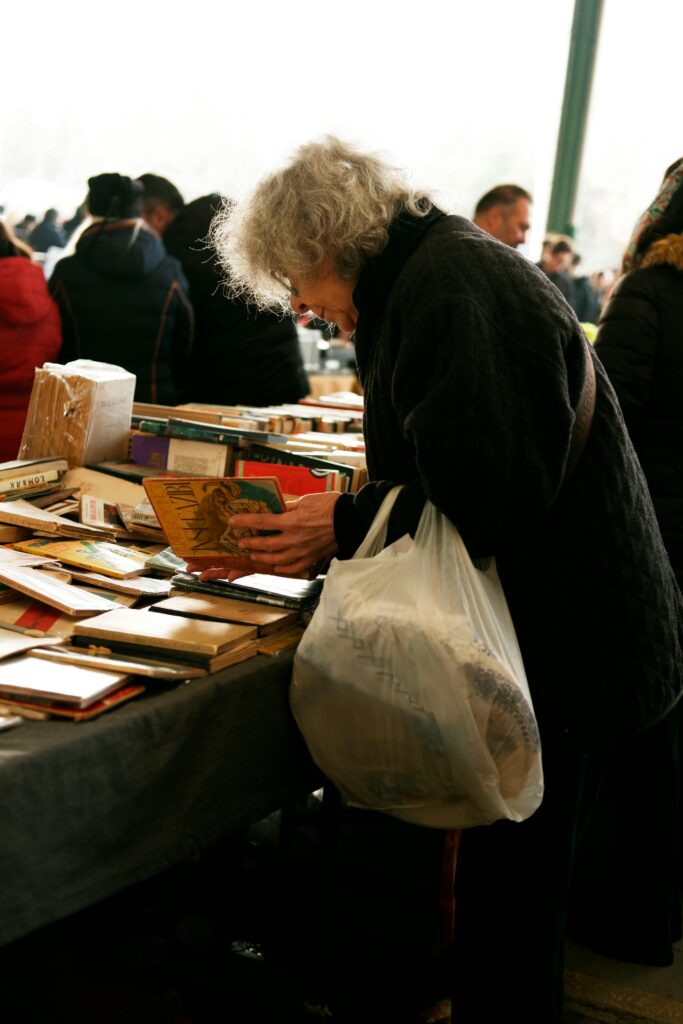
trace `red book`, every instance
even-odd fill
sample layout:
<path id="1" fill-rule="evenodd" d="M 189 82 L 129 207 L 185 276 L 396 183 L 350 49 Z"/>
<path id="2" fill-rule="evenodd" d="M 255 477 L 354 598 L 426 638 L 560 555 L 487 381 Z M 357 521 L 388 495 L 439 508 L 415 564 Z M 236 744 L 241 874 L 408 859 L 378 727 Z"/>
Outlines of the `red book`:
<path id="1" fill-rule="evenodd" d="M 307 466 L 300 466 L 244 460 L 235 460 L 234 475 L 241 478 L 258 477 L 266 475 L 277 477 L 284 495 L 301 496 L 310 493 L 318 493 L 346 489 L 337 470 L 326 470 L 311 468 Z"/>

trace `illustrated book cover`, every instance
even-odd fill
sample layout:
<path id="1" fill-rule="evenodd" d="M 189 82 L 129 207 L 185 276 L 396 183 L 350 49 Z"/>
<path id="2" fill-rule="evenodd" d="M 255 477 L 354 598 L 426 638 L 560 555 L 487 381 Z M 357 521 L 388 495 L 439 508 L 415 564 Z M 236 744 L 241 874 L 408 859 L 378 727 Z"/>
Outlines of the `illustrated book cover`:
<path id="1" fill-rule="evenodd" d="M 230 517 L 239 513 L 281 513 L 286 509 L 279 482 L 275 477 L 264 476 L 245 480 L 232 477 L 222 478 L 206 478 L 198 477 L 145 479 L 144 486 L 170 546 L 178 558 L 211 561 L 219 558 L 223 565 L 236 570 L 251 570 L 253 564 L 247 553 L 239 547 L 241 539 L 256 533 L 245 528 L 236 529 L 229 525 Z"/>
<path id="2" fill-rule="evenodd" d="M 63 563 L 117 578 L 129 578 L 137 575 L 144 571 L 147 559 L 143 553 L 130 548 L 104 541 L 75 540 L 67 541 L 53 541 L 49 539 L 35 538 L 13 545 L 16 550 L 45 556 Z"/>

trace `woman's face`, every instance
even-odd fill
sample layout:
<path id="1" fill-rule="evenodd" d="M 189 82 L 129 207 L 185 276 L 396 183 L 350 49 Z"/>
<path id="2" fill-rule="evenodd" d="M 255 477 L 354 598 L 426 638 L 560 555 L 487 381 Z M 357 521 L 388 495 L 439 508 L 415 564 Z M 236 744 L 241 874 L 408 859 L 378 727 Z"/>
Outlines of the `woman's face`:
<path id="1" fill-rule="evenodd" d="M 353 301 L 353 292 L 356 282 L 344 280 L 332 270 L 325 269 L 311 278 L 289 278 L 291 296 L 290 303 L 294 312 L 300 315 L 310 310 L 321 320 L 336 323 L 341 330 L 351 333 L 355 330 L 358 314 Z"/>

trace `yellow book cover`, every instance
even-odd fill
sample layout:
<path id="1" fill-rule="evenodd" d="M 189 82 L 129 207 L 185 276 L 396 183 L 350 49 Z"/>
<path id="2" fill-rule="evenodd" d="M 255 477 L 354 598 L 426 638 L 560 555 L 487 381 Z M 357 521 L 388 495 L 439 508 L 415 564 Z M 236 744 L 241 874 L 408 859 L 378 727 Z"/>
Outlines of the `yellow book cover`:
<path id="1" fill-rule="evenodd" d="M 272 477 L 248 478 L 157 477 L 144 479 L 143 484 L 165 535 L 175 555 L 184 560 L 221 560 L 221 564 L 240 570 L 253 571 L 251 559 L 239 546 L 241 539 L 257 531 L 231 528 L 228 521 L 233 514 L 254 512 L 277 513 L 286 510 L 278 478 Z"/>
<path id="2" fill-rule="evenodd" d="M 34 538 L 12 545 L 15 549 L 36 554 L 43 554 L 68 565 L 72 565 L 112 577 L 124 579 L 138 575 L 144 571 L 147 558 L 141 552 L 104 541 L 74 540 L 64 540 L 58 541 L 40 538 Z"/>

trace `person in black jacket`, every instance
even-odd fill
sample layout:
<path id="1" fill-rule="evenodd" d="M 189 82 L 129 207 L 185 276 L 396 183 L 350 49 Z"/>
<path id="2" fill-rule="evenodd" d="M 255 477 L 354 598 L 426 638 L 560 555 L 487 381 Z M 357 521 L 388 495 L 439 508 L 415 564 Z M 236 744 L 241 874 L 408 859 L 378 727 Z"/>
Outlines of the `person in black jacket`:
<path id="1" fill-rule="evenodd" d="M 58 223 L 58 210 L 51 208 L 45 212 L 43 220 L 35 226 L 28 237 L 28 243 L 34 251 L 45 252 L 52 247 L 63 248 L 66 241 L 65 233 Z"/>
<path id="2" fill-rule="evenodd" d="M 640 731 L 673 752 L 679 699 L 683 688 L 682 602 L 654 515 L 648 489 L 608 379 L 565 300 L 530 261 L 460 217 L 447 215 L 382 162 L 332 138 L 300 148 L 290 166 L 266 178 L 249 197 L 214 226 L 214 237 L 233 286 L 263 303 L 286 303 L 354 332 L 360 382 L 365 394 L 364 430 L 370 481 L 358 494 L 305 495 L 280 515 L 235 516 L 234 525 L 278 532 L 249 537 L 242 544 L 264 569 L 288 575 L 316 570 L 324 558 L 352 556 L 389 488 L 403 484 L 387 539 L 414 532 L 426 498 L 458 528 L 472 558 L 494 555 L 521 648 L 541 735 L 546 790 L 539 810 L 522 823 L 503 821 L 462 833 L 456 877 L 454 1019 L 465 1024 L 521 1019 L 530 1024 L 558 1024 L 562 1020 L 563 948 L 573 857 L 611 752 Z M 567 476 L 579 398 L 592 374 L 596 381 L 595 411 L 588 439 L 570 480 Z M 673 881 L 673 843 L 660 851 L 662 913 L 667 914 Z M 671 795 L 675 809 L 676 768 L 673 754 L 648 781 Z M 227 574 L 219 564 L 204 575 Z M 633 878 L 626 905 L 640 880 Z M 427 829 L 422 842 L 435 841 Z"/>
<path id="3" fill-rule="evenodd" d="M 187 374 L 192 348 L 194 318 L 185 277 L 177 260 L 168 255 L 157 235 L 140 218 L 142 184 L 120 174 L 103 174 L 89 179 L 88 208 L 94 223 L 80 235 L 73 255 L 59 259 L 49 281 L 50 291 L 59 306 L 63 327 L 62 361 L 83 358 L 118 364 L 136 375 L 135 401 L 176 404 L 188 399 Z"/>
<path id="4" fill-rule="evenodd" d="M 296 328 L 290 316 L 259 310 L 238 298 L 230 298 L 225 293 L 215 255 L 206 245 L 212 219 L 223 204 L 221 196 L 215 193 L 198 198 L 186 205 L 177 188 L 165 178 L 152 174 L 142 174 L 139 179 L 144 184 L 143 217 L 161 235 L 168 251 L 180 261 L 187 276 L 196 319 L 195 345 L 188 388 L 192 400 L 196 402 L 261 406 L 296 402 L 309 393 L 310 387 L 304 368 Z"/>
<path id="5" fill-rule="evenodd" d="M 647 479 L 661 530 L 679 585 L 683 585 L 683 164 L 683 158 L 668 168 L 657 197 L 649 211 L 639 223 L 625 259 L 626 272 L 617 283 L 601 316 L 595 347 L 616 392 L 634 445 Z"/>

